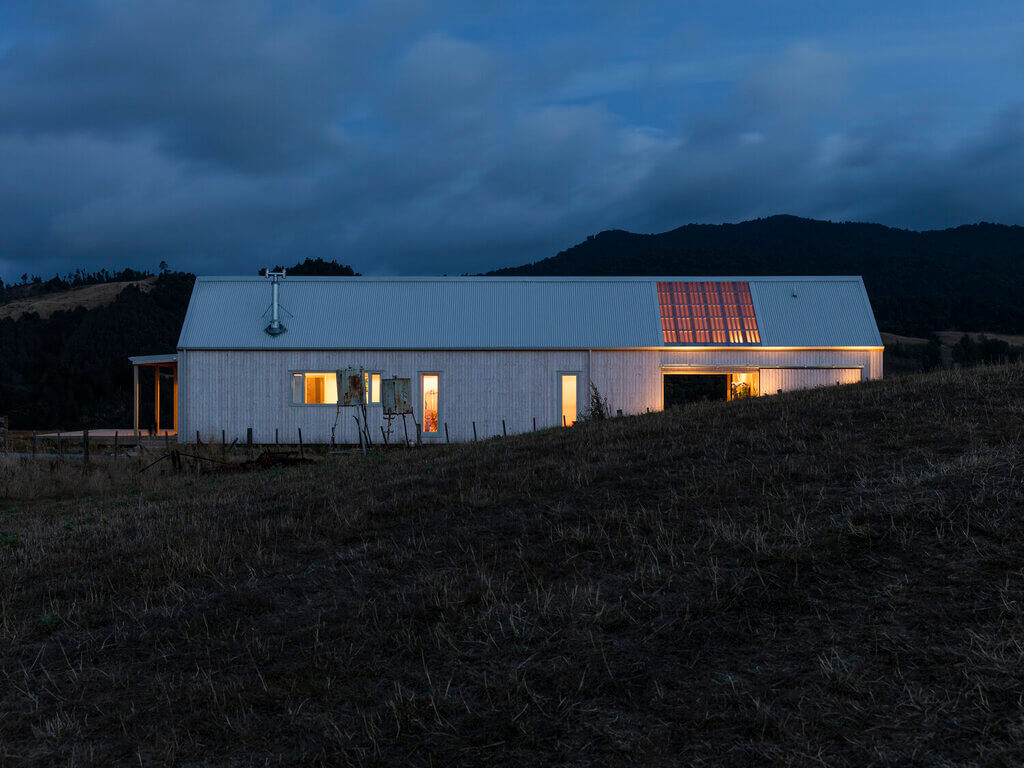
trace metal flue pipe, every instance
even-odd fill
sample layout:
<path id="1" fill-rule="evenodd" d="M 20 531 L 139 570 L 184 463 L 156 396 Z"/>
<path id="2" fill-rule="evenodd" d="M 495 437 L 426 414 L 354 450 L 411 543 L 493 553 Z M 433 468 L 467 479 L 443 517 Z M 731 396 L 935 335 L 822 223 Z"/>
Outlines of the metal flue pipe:
<path id="1" fill-rule="evenodd" d="M 270 279 L 272 283 L 272 320 L 265 330 L 266 333 L 272 336 L 276 336 L 283 333 L 287 330 L 280 320 L 279 285 L 280 279 L 286 277 L 286 269 L 279 272 L 272 272 L 268 269 L 265 276 Z"/>

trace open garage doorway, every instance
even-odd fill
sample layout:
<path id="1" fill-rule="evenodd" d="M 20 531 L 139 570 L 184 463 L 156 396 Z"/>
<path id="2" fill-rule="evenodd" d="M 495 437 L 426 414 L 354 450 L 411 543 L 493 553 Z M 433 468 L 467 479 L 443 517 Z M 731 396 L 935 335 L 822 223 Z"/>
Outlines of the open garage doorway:
<path id="1" fill-rule="evenodd" d="M 666 371 L 663 376 L 663 407 L 667 409 L 695 402 L 725 401 L 755 396 L 758 394 L 758 375 L 756 371 L 726 372 L 709 371 L 691 372 Z"/>

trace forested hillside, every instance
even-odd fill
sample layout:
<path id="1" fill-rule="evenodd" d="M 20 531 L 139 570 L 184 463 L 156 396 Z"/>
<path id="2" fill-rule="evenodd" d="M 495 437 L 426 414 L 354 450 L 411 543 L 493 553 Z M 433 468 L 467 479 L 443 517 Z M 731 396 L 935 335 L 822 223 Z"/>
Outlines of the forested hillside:
<path id="1" fill-rule="evenodd" d="M 41 318 L 32 312 L 17 319 L 0 319 L 0 410 L 10 416 L 12 428 L 34 428 L 129 427 L 132 422 L 132 368 L 127 358 L 131 355 L 173 353 L 194 280 L 193 274 L 171 272 L 159 275 L 147 293 L 130 284 L 108 305 L 87 309 L 80 307 Z"/>
<path id="2" fill-rule="evenodd" d="M 195 278 L 192 274 L 162 270 L 147 292 L 129 284 L 110 304 L 89 309 L 79 307 L 55 312 L 45 319 L 34 313 L 0 319 L 0 414 L 9 415 L 12 428 L 18 429 L 129 428 L 131 424 L 133 373 L 128 358 L 133 355 L 174 353 Z M 74 276 L 46 281 L 25 275 L 19 284 L 5 286 L 8 300 L 57 295 L 44 289 L 46 285 L 59 292 L 82 286 L 142 277 L 147 274 L 127 270 L 113 274 L 97 273 L 75 281 Z M 351 267 L 318 259 L 309 259 L 288 269 L 291 275 L 354 275 Z"/>
<path id="3" fill-rule="evenodd" d="M 1024 332 L 1024 304 L 1019 299 L 1024 287 L 1024 227 L 984 223 L 943 230 L 918 232 L 862 223 L 834 223 L 787 216 L 778 216 L 735 224 L 715 225 L 688 225 L 665 233 L 645 235 L 616 230 L 604 232 L 543 261 L 493 272 L 508 275 L 740 275 L 835 274 L 863 276 L 881 330 L 918 336 L 947 329 L 1016 333 Z"/>

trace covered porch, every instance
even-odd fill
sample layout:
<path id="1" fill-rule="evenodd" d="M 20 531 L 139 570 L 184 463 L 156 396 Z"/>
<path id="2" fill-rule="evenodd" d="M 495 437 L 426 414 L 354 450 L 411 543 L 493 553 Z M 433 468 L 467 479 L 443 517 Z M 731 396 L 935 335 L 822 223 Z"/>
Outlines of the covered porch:
<path id="1" fill-rule="evenodd" d="M 133 366 L 134 397 L 133 408 L 133 430 L 136 437 L 140 437 L 140 429 L 143 434 L 158 436 L 176 436 L 178 428 L 178 363 L 176 354 L 137 356 L 129 358 Z M 152 368 L 155 383 L 153 396 L 154 400 L 154 418 L 151 424 L 140 424 L 140 368 Z M 166 406 L 161 412 L 161 386 L 171 388 L 173 392 L 172 405 L 168 414 Z"/>

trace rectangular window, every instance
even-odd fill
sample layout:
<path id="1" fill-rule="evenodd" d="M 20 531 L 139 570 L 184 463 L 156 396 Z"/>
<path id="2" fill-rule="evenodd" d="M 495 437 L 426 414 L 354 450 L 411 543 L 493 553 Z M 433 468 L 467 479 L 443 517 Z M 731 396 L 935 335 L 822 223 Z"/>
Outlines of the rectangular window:
<path id="1" fill-rule="evenodd" d="M 338 404 L 337 376 L 335 372 L 292 373 L 292 404 Z"/>
<path id="2" fill-rule="evenodd" d="M 364 372 L 364 384 L 365 402 L 368 404 L 380 404 L 381 400 L 381 373 L 377 372 Z"/>
<path id="3" fill-rule="evenodd" d="M 427 434 L 437 434 L 439 427 L 439 374 L 421 374 L 422 405 L 422 433 Z"/>
<path id="4" fill-rule="evenodd" d="M 577 421 L 577 402 L 578 374 L 573 373 L 571 374 L 560 374 L 560 384 L 561 422 L 563 426 L 571 426 Z"/>

